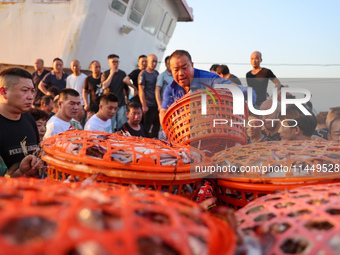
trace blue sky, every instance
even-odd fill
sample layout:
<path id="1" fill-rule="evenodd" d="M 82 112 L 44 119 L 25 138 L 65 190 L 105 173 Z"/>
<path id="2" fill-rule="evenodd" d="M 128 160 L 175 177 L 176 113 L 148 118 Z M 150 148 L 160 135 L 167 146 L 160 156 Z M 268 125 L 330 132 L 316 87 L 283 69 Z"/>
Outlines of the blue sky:
<path id="1" fill-rule="evenodd" d="M 209 0 L 187 0 L 188 5 L 193 8 L 194 22 L 178 22 L 174 34 L 167 47 L 164 56 L 169 55 L 176 49 L 184 49 L 189 51 L 192 56 L 195 67 L 208 70 L 212 63 L 227 64 L 231 72 L 240 78 L 244 78 L 247 71 L 251 70 L 250 59 L 251 53 L 256 50 L 261 51 L 263 58 L 262 66 L 271 69 L 278 78 L 329 78 L 340 77 L 340 1 L 334 0 L 288 0 L 284 1 L 262 0 L 253 1 L 243 0 Z M 298 66 L 290 65 L 286 66 L 281 64 L 310 64 L 323 65 L 336 64 L 339 66 Z"/>

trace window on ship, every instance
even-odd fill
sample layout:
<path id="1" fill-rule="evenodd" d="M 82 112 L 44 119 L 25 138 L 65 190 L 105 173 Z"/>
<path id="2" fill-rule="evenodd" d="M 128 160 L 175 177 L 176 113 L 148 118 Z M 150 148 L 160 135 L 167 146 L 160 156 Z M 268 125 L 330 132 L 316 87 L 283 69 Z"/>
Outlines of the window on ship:
<path id="1" fill-rule="evenodd" d="M 176 21 L 168 14 L 170 13 L 166 13 L 163 20 L 160 30 L 158 34 L 158 39 L 165 42 L 167 45 L 174 31 L 176 25 Z"/>
<path id="2" fill-rule="evenodd" d="M 143 24 L 142 28 L 153 35 L 155 35 L 157 31 L 162 18 L 164 12 L 160 5 L 153 0 L 150 1 L 149 7 L 147 11 L 146 17 Z"/>
<path id="3" fill-rule="evenodd" d="M 144 14 L 149 0 L 135 0 L 133 5 L 132 6 L 129 18 L 129 20 L 137 24 L 139 24 Z"/>
<path id="4" fill-rule="evenodd" d="M 122 14 L 124 14 L 127 8 L 127 7 L 129 0 L 113 0 L 111 6 L 112 8 Z"/>

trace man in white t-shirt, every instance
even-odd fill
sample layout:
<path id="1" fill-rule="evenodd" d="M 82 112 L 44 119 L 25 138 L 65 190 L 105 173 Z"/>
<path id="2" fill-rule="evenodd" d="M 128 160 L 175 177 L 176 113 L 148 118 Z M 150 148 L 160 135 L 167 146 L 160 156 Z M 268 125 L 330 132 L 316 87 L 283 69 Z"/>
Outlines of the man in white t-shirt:
<path id="1" fill-rule="evenodd" d="M 55 135 L 56 134 L 72 129 L 82 129 L 80 123 L 74 119 L 77 115 L 81 106 L 79 93 L 75 89 L 65 88 L 60 92 L 59 96 L 58 107 L 58 111 L 55 115 L 51 117 L 47 123 L 46 127 L 46 131 L 44 139 Z"/>
<path id="2" fill-rule="evenodd" d="M 89 119 L 85 125 L 85 129 L 83 130 L 94 131 L 102 131 L 112 133 L 112 127 L 111 120 L 114 116 L 116 113 L 118 106 L 118 98 L 112 93 L 107 93 L 103 95 L 102 94 L 100 101 L 99 107 L 99 111 Z"/>
<path id="3" fill-rule="evenodd" d="M 81 68 L 80 64 L 78 60 L 73 60 L 71 63 L 71 69 L 73 73 L 74 74 L 69 75 L 66 80 L 66 88 L 70 88 L 76 90 L 80 95 L 81 105 L 84 106 L 83 93 L 84 82 L 87 77 L 85 74 L 80 72 Z"/>

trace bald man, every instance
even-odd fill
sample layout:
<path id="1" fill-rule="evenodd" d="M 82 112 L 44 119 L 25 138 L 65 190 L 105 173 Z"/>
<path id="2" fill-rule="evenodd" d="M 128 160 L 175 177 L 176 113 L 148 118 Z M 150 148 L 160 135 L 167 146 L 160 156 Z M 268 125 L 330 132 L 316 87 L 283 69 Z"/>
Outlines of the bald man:
<path id="1" fill-rule="evenodd" d="M 66 82 L 66 88 L 70 88 L 75 90 L 79 93 L 81 102 L 81 105 L 84 106 L 83 93 L 84 82 L 87 77 L 84 73 L 81 73 L 81 69 L 80 62 L 77 60 L 72 60 L 71 62 L 71 66 L 72 74 L 67 77 Z"/>
<path id="2" fill-rule="evenodd" d="M 144 115 L 143 118 L 143 123 L 145 134 L 150 138 L 158 138 L 158 134 L 160 126 L 159 117 L 158 107 L 155 95 L 155 90 L 157 79 L 159 73 L 155 69 L 157 65 L 158 61 L 157 56 L 151 53 L 147 58 L 147 65 L 146 69 L 140 72 L 138 80 L 138 86 L 139 96 L 142 106 L 142 110 Z M 152 125 L 151 133 L 149 131 Z"/>
<path id="3" fill-rule="evenodd" d="M 254 68 L 246 74 L 247 83 L 249 87 L 252 87 L 254 91 L 255 90 L 257 97 L 257 99 L 254 106 L 257 110 L 266 99 L 267 97 L 267 90 L 269 79 L 276 85 L 276 88 L 280 89 L 281 85 L 280 81 L 276 77 L 271 70 L 266 68 L 262 68 L 260 65 L 262 61 L 262 55 L 260 52 L 256 51 L 251 54 L 251 64 Z"/>

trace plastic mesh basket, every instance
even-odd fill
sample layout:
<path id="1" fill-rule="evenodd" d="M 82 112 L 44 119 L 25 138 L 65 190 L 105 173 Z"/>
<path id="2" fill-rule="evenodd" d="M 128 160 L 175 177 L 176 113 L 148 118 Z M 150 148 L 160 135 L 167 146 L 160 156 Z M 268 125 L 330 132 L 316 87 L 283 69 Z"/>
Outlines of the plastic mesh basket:
<path id="1" fill-rule="evenodd" d="M 247 111 L 245 116 L 243 115 L 233 115 L 233 102 L 232 95 L 228 90 L 216 89 L 217 92 L 221 100 L 221 102 L 215 98 L 207 98 L 207 112 L 205 116 L 201 114 L 202 101 L 201 96 L 204 92 L 201 90 L 196 91 L 193 93 L 187 94 L 174 103 L 167 111 L 164 117 L 162 125 L 164 131 L 170 141 L 181 143 L 189 144 L 194 147 L 209 151 L 213 153 L 220 151 L 233 146 L 237 143 L 240 144 L 246 144 L 246 130 L 243 124 L 248 115 Z M 227 121 L 229 123 L 213 126 L 214 119 L 224 120 L 220 123 Z M 230 121 L 241 124 L 230 125 Z M 249 108 L 245 107 L 246 111 Z"/>
<path id="2" fill-rule="evenodd" d="M 319 185 L 307 186 L 285 191 L 259 198 L 236 212 L 236 217 L 240 223 L 239 227 L 246 234 L 263 240 L 264 254 L 275 254 L 279 255 L 288 254 L 340 254 L 340 211 L 339 207 L 340 195 L 340 184 L 325 184 Z"/>
<path id="3" fill-rule="evenodd" d="M 114 187 L 97 183 L 85 185 L 78 183 L 67 184 L 33 179 L 8 179 L 0 178 L 0 204 L 1 208 L 0 221 L 0 238 L 1 254 L 47 254 L 51 255 L 64 254 L 96 254 L 100 255 L 113 254 L 117 255 L 124 254 L 178 254 L 182 255 L 201 254 L 233 254 L 235 247 L 235 238 L 233 232 L 226 223 L 213 217 L 198 207 L 195 203 L 183 198 L 166 193 L 162 193 L 146 190 L 127 190 L 127 187 Z"/>
<path id="4" fill-rule="evenodd" d="M 64 180 L 67 178 L 84 180 L 95 173 L 102 173 L 96 180 L 129 185 L 134 184 L 145 188 L 165 191 L 186 196 L 190 198 L 194 198 L 199 190 L 199 183 L 208 173 L 195 172 L 195 166 L 202 166 L 211 164 L 211 160 L 203 155 L 203 153 L 196 149 L 188 146 L 176 145 L 170 145 L 158 140 L 135 137 L 124 137 L 117 134 L 83 131 L 69 131 L 44 140 L 42 146 L 45 153 L 42 158 L 48 165 L 48 175 L 50 179 L 57 180 Z"/>
<path id="5" fill-rule="evenodd" d="M 221 171 L 216 174 L 218 190 L 217 194 L 220 202 L 225 205 L 229 205 L 238 208 L 245 206 L 246 204 L 260 196 L 272 193 L 276 190 L 280 190 L 289 189 L 312 184 L 340 182 L 340 143 L 329 141 L 311 140 L 309 141 L 275 141 L 251 144 L 245 146 L 235 147 L 229 149 L 218 153 L 213 157 L 214 165 Z"/>

